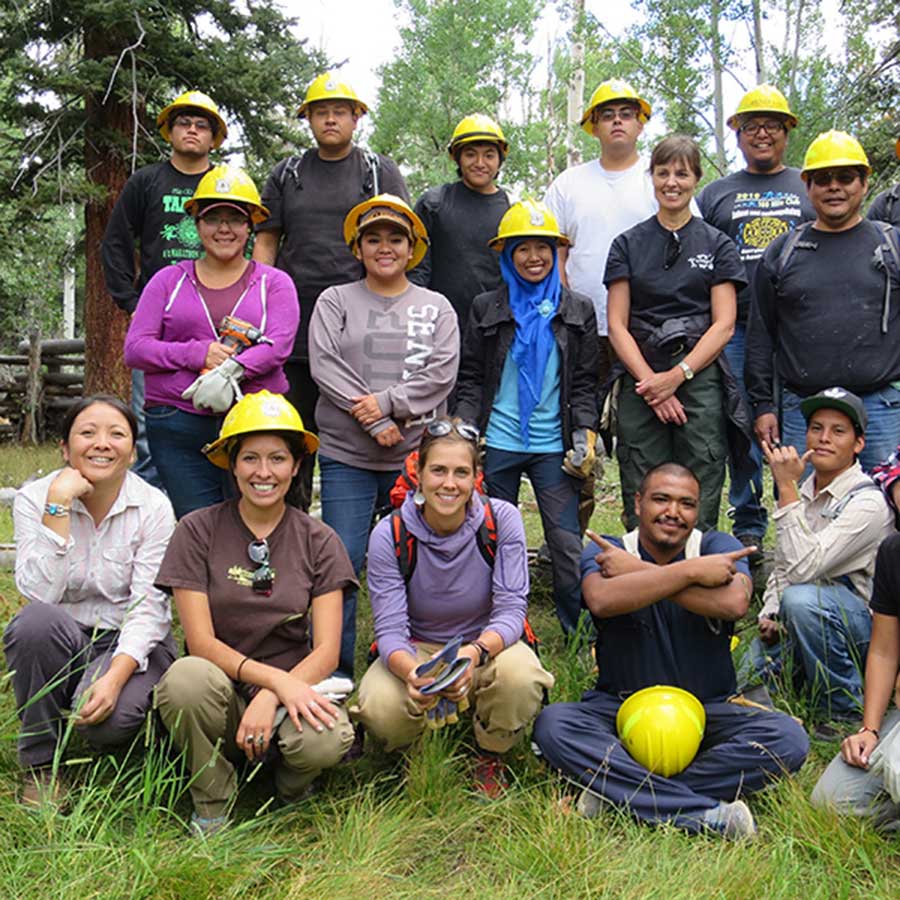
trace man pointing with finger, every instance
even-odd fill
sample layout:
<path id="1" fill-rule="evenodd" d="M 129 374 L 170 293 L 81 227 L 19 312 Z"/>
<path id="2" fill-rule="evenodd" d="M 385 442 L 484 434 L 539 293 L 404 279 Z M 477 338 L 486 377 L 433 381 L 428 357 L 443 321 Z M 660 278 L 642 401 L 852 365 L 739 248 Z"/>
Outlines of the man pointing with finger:
<path id="1" fill-rule="evenodd" d="M 771 468 L 777 490 L 775 567 L 769 578 L 759 619 L 760 639 L 765 649 L 765 671 L 778 672 L 783 654 L 790 651 L 794 660 L 792 675 L 810 689 L 820 714 L 828 719 L 852 719 L 862 709 L 862 676 L 871 633 L 870 599 L 875 558 L 879 543 L 893 531 L 892 515 L 880 490 L 861 468 L 858 458 L 864 447 L 867 415 L 862 399 L 841 387 L 832 387 L 803 400 L 799 407 L 806 421 L 806 451 L 801 457 L 795 447 L 773 447 L 763 441 L 763 452 Z M 812 465 L 813 473 L 803 481 L 806 464 Z"/>
<path id="2" fill-rule="evenodd" d="M 800 767 L 808 750 L 808 741 L 801 727 L 784 714 L 727 703 L 737 688 L 730 650 L 733 623 L 747 612 L 752 586 L 746 559 L 756 548 L 745 548 L 732 536 L 713 531 L 702 534 L 696 529 L 701 488 L 692 472 L 680 464 L 666 463 L 645 474 L 635 501 L 639 526 L 621 539 L 595 536 L 582 557 L 583 597 L 592 614 L 597 633 L 596 652 L 599 674 L 595 689 L 585 693 L 580 702 L 549 705 L 536 720 L 534 738 L 549 763 L 583 788 L 577 810 L 589 818 L 598 813 L 603 801 L 627 809 L 640 820 L 655 823 L 669 822 L 690 832 L 709 830 L 732 838 L 753 836 L 756 829 L 750 809 L 737 795 L 760 788 L 776 776 Z M 669 778 L 651 773 L 630 756 L 616 734 L 616 715 L 624 697 L 657 683 L 687 689 L 703 703 L 706 714 L 706 732 L 695 760 L 683 771 Z"/>

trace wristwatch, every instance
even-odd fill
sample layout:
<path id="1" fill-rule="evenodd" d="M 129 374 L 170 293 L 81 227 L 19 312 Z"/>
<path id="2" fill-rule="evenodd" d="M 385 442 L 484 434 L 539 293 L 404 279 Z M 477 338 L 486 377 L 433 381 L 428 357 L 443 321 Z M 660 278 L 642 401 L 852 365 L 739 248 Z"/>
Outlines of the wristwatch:
<path id="1" fill-rule="evenodd" d="M 693 378 L 695 373 L 687 363 L 683 360 L 678 363 L 678 365 L 684 373 L 685 381 L 689 381 Z"/>
<path id="2" fill-rule="evenodd" d="M 491 657 L 490 652 L 486 645 L 479 640 L 475 640 L 469 643 L 479 650 L 479 659 L 476 665 L 479 668 L 485 665 Z"/>

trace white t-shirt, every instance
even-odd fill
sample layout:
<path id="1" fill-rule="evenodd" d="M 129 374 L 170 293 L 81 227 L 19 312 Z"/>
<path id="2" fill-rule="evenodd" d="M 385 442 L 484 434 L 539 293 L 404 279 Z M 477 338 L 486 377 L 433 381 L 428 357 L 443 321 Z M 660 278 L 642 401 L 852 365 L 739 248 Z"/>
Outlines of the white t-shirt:
<path id="1" fill-rule="evenodd" d="M 552 183 L 544 200 L 557 219 L 561 230 L 573 243 L 568 252 L 566 272 L 569 287 L 589 297 L 595 306 L 599 334 L 607 335 L 607 289 L 603 283 L 608 253 L 613 240 L 620 234 L 656 213 L 658 207 L 648 170 L 649 164 L 646 158 L 640 157 L 632 167 L 621 171 L 606 171 L 598 159 L 564 170 Z"/>

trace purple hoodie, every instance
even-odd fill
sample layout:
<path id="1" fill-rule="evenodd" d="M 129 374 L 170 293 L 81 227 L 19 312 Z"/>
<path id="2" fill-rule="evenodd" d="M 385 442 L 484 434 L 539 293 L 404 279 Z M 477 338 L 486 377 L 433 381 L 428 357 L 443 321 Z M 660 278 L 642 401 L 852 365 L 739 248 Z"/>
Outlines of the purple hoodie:
<path id="1" fill-rule="evenodd" d="M 477 531 L 484 517 L 483 506 L 476 496 L 470 503 L 463 525 L 453 534 L 441 536 L 432 531 L 410 493 L 400 510 L 408 531 L 417 538 L 417 563 L 409 584 L 405 585 L 395 556 L 390 517 L 383 519 L 372 532 L 368 545 L 367 580 L 380 656 L 385 665 L 393 651 L 405 650 L 414 655 L 413 639 L 444 643 L 459 634 L 470 641 L 487 629 L 497 632 L 508 647 L 521 637 L 526 612 L 529 580 L 524 526 L 518 508 L 507 502 L 492 498 L 498 538 L 495 566 L 491 568 L 482 556 L 477 544 Z"/>
<path id="2" fill-rule="evenodd" d="M 164 268 L 153 276 L 142 293 L 125 339 L 125 364 L 146 373 L 146 406 L 170 405 L 195 414 L 207 412 L 196 410 L 190 400 L 183 400 L 180 395 L 197 377 L 204 366 L 209 343 L 217 339 L 216 331 L 196 287 L 193 261 L 187 260 Z M 234 308 L 232 314 L 262 329 L 273 345 L 260 344 L 246 349 L 237 358 L 246 371 L 240 387 L 245 394 L 267 389 L 274 393 L 284 393 L 289 386 L 282 368 L 291 351 L 299 320 L 299 307 L 294 283 L 284 272 L 257 262 L 247 291 Z"/>

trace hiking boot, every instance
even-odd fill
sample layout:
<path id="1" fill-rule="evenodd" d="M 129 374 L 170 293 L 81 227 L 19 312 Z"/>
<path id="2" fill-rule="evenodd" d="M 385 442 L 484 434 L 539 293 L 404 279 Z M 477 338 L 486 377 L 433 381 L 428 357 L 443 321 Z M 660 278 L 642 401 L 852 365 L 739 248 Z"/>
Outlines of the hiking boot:
<path id="1" fill-rule="evenodd" d="M 52 768 L 48 766 L 29 769 L 25 772 L 19 802 L 24 806 L 37 810 L 47 807 L 53 807 L 59 810 L 65 808 L 68 799 L 69 789 L 63 782 L 59 775 L 54 776 Z"/>
<path id="2" fill-rule="evenodd" d="M 597 794 L 593 793 L 588 789 L 584 789 L 579 796 L 575 806 L 575 811 L 582 817 L 589 820 L 597 817 L 602 807 L 602 800 Z"/>
<path id="3" fill-rule="evenodd" d="M 851 723 L 847 721 L 833 721 L 831 722 L 822 722 L 815 724 L 812 735 L 814 739 L 821 741 L 831 741 L 843 739 L 851 730 Z"/>
<path id="4" fill-rule="evenodd" d="M 745 802 L 740 799 L 729 803 L 720 802 L 719 806 L 709 810 L 704 815 L 704 821 L 711 828 L 730 840 L 749 840 L 754 838 L 757 833 L 755 822 L 751 811 Z"/>
<path id="5" fill-rule="evenodd" d="M 473 782 L 475 790 L 480 799 L 487 800 L 496 800 L 509 788 L 506 766 L 499 755 L 484 753 L 477 757 L 473 773 Z"/>
<path id="6" fill-rule="evenodd" d="M 190 832 L 193 837 L 209 838 L 226 828 L 229 822 L 227 815 L 216 816 L 207 818 L 199 816 L 195 810 L 191 813 L 190 826 Z"/>

